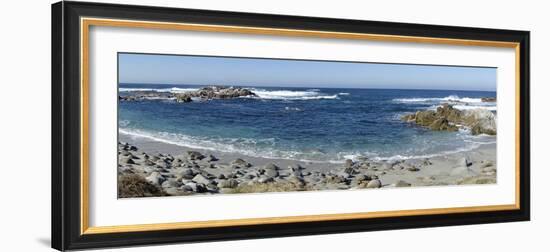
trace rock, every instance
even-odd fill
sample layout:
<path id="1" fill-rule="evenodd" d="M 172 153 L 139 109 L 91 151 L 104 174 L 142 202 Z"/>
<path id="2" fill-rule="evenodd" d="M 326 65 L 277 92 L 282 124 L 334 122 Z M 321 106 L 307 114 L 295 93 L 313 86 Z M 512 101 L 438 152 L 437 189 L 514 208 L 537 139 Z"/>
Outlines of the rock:
<path id="1" fill-rule="evenodd" d="M 130 146 L 129 149 L 131 151 L 136 151 L 139 149 L 135 146 Z"/>
<path id="2" fill-rule="evenodd" d="M 349 168 L 353 167 L 354 163 L 351 159 L 346 159 L 345 162 L 344 167 Z"/>
<path id="3" fill-rule="evenodd" d="M 454 125 L 450 125 L 448 120 L 445 118 L 439 118 L 432 122 L 428 127 L 433 130 L 440 131 L 458 131 L 458 127 Z"/>
<path id="4" fill-rule="evenodd" d="M 230 164 L 235 165 L 239 167 L 251 167 L 252 165 L 248 162 L 247 162 L 244 160 L 240 158 L 239 158 L 235 160 Z"/>
<path id="5" fill-rule="evenodd" d="M 299 171 L 305 169 L 299 164 L 291 164 L 293 165 L 289 165 L 288 168 L 291 171 Z"/>
<path id="6" fill-rule="evenodd" d="M 132 158 L 124 158 L 122 161 L 123 163 L 128 164 L 135 164 L 135 163 Z"/>
<path id="7" fill-rule="evenodd" d="M 495 102 L 497 101 L 496 97 L 484 97 L 480 99 L 482 100 L 480 101 L 485 102 Z"/>
<path id="8" fill-rule="evenodd" d="M 380 188 L 382 185 L 381 181 L 377 179 L 373 180 L 372 180 L 367 183 L 366 188 Z"/>
<path id="9" fill-rule="evenodd" d="M 457 163 L 457 166 L 462 167 L 468 167 L 472 165 L 472 162 L 469 157 L 463 157 L 459 158 L 459 159 Z"/>
<path id="10" fill-rule="evenodd" d="M 187 154 L 190 160 L 202 160 L 204 157 L 205 156 L 200 153 L 201 152 L 195 151 L 187 151 Z"/>
<path id="11" fill-rule="evenodd" d="M 342 172 L 346 173 L 350 175 L 353 175 L 359 173 L 352 167 L 349 167 L 345 168 Z"/>
<path id="12" fill-rule="evenodd" d="M 184 93 L 184 95 L 191 97 L 196 97 L 200 98 L 204 100 L 219 99 L 228 99 L 246 96 L 256 96 L 256 94 L 249 90 L 244 88 L 227 87 L 215 86 L 208 87 L 204 87 L 198 90 Z"/>
<path id="13" fill-rule="evenodd" d="M 237 180 L 233 179 L 228 179 L 226 180 L 220 180 L 217 185 L 220 188 L 236 188 L 238 185 L 239 184 Z"/>
<path id="14" fill-rule="evenodd" d="M 426 166 L 432 165 L 432 162 L 427 158 L 425 158 L 422 163 L 425 167 Z"/>
<path id="15" fill-rule="evenodd" d="M 279 170 L 279 167 L 276 165 L 272 163 L 269 163 L 265 165 L 264 168 L 265 172 L 270 171 L 270 170 L 275 171 Z"/>
<path id="16" fill-rule="evenodd" d="M 187 103 L 192 101 L 192 97 L 188 94 L 186 93 L 182 93 L 184 94 L 176 94 L 176 102 L 181 103 Z"/>
<path id="17" fill-rule="evenodd" d="M 291 172 L 290 175 L 291 176 L 302 178 L 303 176 L 302 172 L 299 170 L 298 170 Z"/>
<path id="18" fill-rule="evenodd" d="M 336 175 L 328 175 L 325 177 L 325 181 L 328 183 L 333 183 L 333 184 L 346 182 L 346 179 L 340 176 Z"/>
<path id="19" fill-rule="evenodd" d="M 272 178 L 279 176 L 279 172 L 277 170 L 273 169 L 266 169 L 264 173 L 265 176 Z"/>
<path id="20" fill-rule="evenodd" d="M 291 176 L 287 178 L 288 181 L 297 185 L 303 185 L 304 183 L 304 179 L 300 177 L 292 176 Z"/>
<path id="21" fill-rule="evenodd" d="M 187 168 L 186 169 L 182 169 L 179 173 L 178 175 L 182 177 L 182 178 L 191 179 L 195 176 L 195 172 L 191 169 Z"/>
<path id="22" fill-rule="evenodd" d="M 169 188 L 173 187 L 176 188 L 180 186 L 180 185 L 177 181 L 176 179 L 169 179 L 165 181 L 161 184 L 162 188 Z"/>
<path id="23" fill-rule="evenodd" d="M 359 181 L 363 181 L 370 180 L 370 177 L 364 174 L 360 174 L 356 176 L 355 175 L 355 180 Z"/>
<path id="24" fill-rule="evenodd" d="M 417 124 L 434 130 L 443 131 L 457 131 L 458 129 L 457 125 L 463 125 L 470 128 L 473 135 L 483 134 L 496 135 L 496 117 L 491 111 L 484 109 L 475 109 L 462 111 L 454 108 L 448 104 L 444 104 L 437 108 L 435 112 L 431 110 L 422 111 L 418 111 L 414 114 L 402 115 L 401 120 L 408 122 L 413 122 Z"/>
<path id="25" fill-rule="evenodd" d="M 187 191 L 191 191 L 199 193 L 207 192 L 207 189 L 205 185 L 204 184 L 200 184 L 192 182 L 188 182 L 190 183 L 185 184 L 183 188 L 183 189 Z"/>
<path id="26" fill-rule="evenodd" d="M 168 188 L 163 188 L 163 189 L 167 194 L 172 195 L 178 195 L 182 193 L 182 190 L 180 188 L 170 187 L 166 187 Z"/>
<path id="27" fill-rule="evenodd" d="M 192 180 L 193 181 L 197 183 L 208 184 L 212 182 L 207 178 L 201 174 L 198 174 L 194 176 Z"/>
<path id="28" fill-rule="evenodd" d="M 474 109 L 472 110 L 468 110 L 464 111 L 463 120 L 465 124 L 471 127 L 471 131 L 473 135 L 485 134 L 490 135 L 496 135 L 496 120 L 495 116 L 491 111 L 483 109 Z"/>
<path id="29" fill-rule="evenodd" d="M 410 187 L 411 185 L 411 184 L 406 182 L 402 180 L 400 180 L 393 184 L 394 187 Z"/>
<path id="30" fill-rule="evenodd" d="M 214 156 L 210 154 L 211 155 L 209 155 L 204 159 L 208 162 L 212 162 L 217 161 L 219 160 Z"/>
<path id="31" fill-rule="evenodd" d="M 415 166 L 410 166 L 412 167 L 408 167 L 407 170 L 412 172 L 416 172 L 421 170 Z"/>
<path id="32" fill-rule="evenodd" d="M 262 176 L 258 178 L 258 182 L 261 183 L 265 183 L 272 182 L 274 181 L 273 177 L 263 176 Z"/>
<path id="33" fill-rule="evenodd" d="M 147 175 L 146 180 L 150 183 L 154 185 L 160 186 L 166 179 L 158 172 L 152 172 L 148 177 Z"/>
<path id="34" fill-rule="evenodd" d="M 336 175 L 341 177 L 347 180 L 347 179 L 351 177 L 351 175 L 349 173 L 345 172 L 340 172 L 336 174 Z"/>

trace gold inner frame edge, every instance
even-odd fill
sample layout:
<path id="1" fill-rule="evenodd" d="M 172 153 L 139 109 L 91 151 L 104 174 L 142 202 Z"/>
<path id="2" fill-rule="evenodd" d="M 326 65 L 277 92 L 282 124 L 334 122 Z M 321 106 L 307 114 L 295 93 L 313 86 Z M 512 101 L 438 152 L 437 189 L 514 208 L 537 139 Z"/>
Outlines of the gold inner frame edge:
<path id="1" fill-rule="evenodd" d="M 80 235 L 128 232 L 152 231 L 250 225 L 275 224 L 298 222 L 328 221 L 406 216 L 427 215 L 514 210 L 520 209 L 520 143 L 520 94 L 520 52 L 519 43 L 513 42 L 426 37 L 376 34 L 335 32 L 311 30 L 284 29 L 241 26 L 212 25 L 189 23 L 178 23 L 112 19 L 90 18 L 83 17 L 80 19 L 81 57 L 81 165 L 81 187 L 80 192 L 81 222 Z M 332 39 L 348 39 L 393 42 L 426 43 L 452 45 L 515 48 L 516 82 L 516 125 L 515 204 L 465 207 L 405 210 L 332 214 L 237 219 L 182 222 L 145 224 L 138 224 L 114 226 L 103 226 L 89 227 L 89 102 L 89 26 L 100 26 L 191 31 L 232 33 L 263 35 L 327 38 Z"/>

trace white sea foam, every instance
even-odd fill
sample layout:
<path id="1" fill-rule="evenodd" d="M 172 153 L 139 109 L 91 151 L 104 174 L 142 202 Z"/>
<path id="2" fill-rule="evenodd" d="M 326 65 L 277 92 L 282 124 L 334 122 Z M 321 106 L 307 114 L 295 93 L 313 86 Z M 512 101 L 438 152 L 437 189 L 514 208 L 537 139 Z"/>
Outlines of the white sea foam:
<path id="1" fill-rule="evenodd" d="M 338 95 L 329 95 L 321 93 L 318 89 L 311 89 L 304 91 L 280 90 L 270 90 L 254 88 L 249 89 L 257 95 L 257 97 L 253 97 L 251 96 L 246 98 L 253 98 L 271 100 L 310 100 L 331 99 L 339 99 Z"/>
<path id="2" fill-rule="evenodd" d="M 497 111 L 497 106 L 489 106 L 471 105 L 454 105 L 453 107 L 460 110 L 467 110 L 480 109 L 484 109 L 492 111 Z"/>
<path id="3" fill-rule="evenodd" d="M 229 153 L 235 153 L 253 157 L 273 159 L 282 159 L 318 163 L 327 161 L 313 160 L 302 158 L 303 152 L 287 150 L 289 151 L 278 150 L 266 147 L 262 148 L 258 148 L 250 147 L 262 141 L 274 141 L 274 138 L 257 140 L 237 138 L 235 139 L 219 139 L 219 141 L 215 141 L 179 134 L 164 132 L 153 132 L 135 129 L 119 128 L 119 132 L 134 137 L 144 138 L 159 142 L 196 149 L 206 150 Z"/>
<path id="4" fill-rule="evenodd" d="M 285 110 L 288 111 L 302 111 L 302 109 L 295 107 L 287 107 L 289 106 L 285 107 Z"/>
<path id="5" fill-rule="evenodd" d="M 444 102 L 451 102 L 472 103 L 480 103 L 482 102 L 481 98 L 460 97 L 455 95 L 445 97 L 441 98 L 434 97 L 428 98 L 399 98 L 393 99 L 394 102 L 403 103 L 425 103 Z"/>
<path id="6" fill-rule="evenodd" d="M 338 95 L 342 95 L 342 96 L 346 95 L 350 95 L 350 93 L 342 92 L 343 93 L 338 93 Z"/>
<path id="7" fill-rule="evenodd" d="M 358 160 L 363 156 L 375 161 L 392 161 L 414 159 L 430 158 L 474 150 L 482 145 L 497 143 L 494 137 L 483 135 L 471 136 L 468 131 L 461 130 L 458 134 L 467 138 L 463 140 L 469 145 L 449 150 L 428 154 L 406 155 L 397 155 L 387 156 L 381 155 L 375 152 L 340 152 L 330 158 L 322 152 L 314 151 L 310 153 L 305 153 L 300 151 L 286 150 L 280 150 L 264 146 L 255 148 L 254 146 L 260 143 L 269 143 L 266 145 L 273 145 L 275 140 L 274 138 L 256 140 L 239 138 L 229 139 L 216 139 L 214 140 L 180 134 L 164 132 L 152 132 L 143 130 L 123 128 L 119 128 L 119 132 L 134 137 L 139 137 L 149 139 L 155 141 L 189 148 L 206 150 L 229 153 L 234 153 L 254 157 L 273 159 L 282 159 L 299 161 L 317 163 L 327 162 L 337 164 L 344 163 L 346 159 Z"/>

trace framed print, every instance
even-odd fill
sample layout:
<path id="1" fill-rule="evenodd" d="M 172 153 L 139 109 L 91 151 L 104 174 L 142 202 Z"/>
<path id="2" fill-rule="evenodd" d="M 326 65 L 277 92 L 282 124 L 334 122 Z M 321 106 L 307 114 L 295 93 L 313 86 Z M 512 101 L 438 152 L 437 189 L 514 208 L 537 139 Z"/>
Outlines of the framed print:
<path id="1" fill-rule="evenodd" d="M 161 243 L 240 239 L 518 221 L 529 221 L 529 31 L 520 31 L 259 14 L 64 1 L 52 5 L 52 248 L 64 250 Z"/>

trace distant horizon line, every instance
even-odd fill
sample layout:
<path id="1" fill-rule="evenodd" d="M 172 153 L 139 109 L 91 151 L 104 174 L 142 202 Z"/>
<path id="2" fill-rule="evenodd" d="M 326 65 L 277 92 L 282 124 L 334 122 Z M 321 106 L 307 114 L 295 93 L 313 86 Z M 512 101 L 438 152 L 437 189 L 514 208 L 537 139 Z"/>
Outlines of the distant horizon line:
<path id="1" fill-rule="evenodd" d="M 177 84 L 155 83 L 142 83 L 134 82 L 130 83 L 128 82 L 118 82 L 118 85 L 124 84 L 147 85 L 163 85 L 186 86 L 221 86 L 244 87 L 255 87 L 278 88 L 293 88 L 316 89 L 339 89 L 337 88 L 346 89 L 370 89 L 385 90 L 383 89 L 390 90 L 429 90 L 452 91 L 467 91 L 488 92 L 496 92 L 496 90 L 477 90 L 455 89 L 437 89 L 415 88 L 380 88 L 374 87 L 368 88 L 346 87 L 314 87 L 292 86 L 263 86 L 241 85 L 215 84 Z"/>

